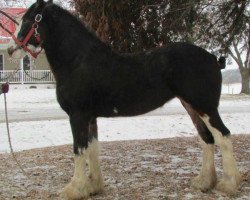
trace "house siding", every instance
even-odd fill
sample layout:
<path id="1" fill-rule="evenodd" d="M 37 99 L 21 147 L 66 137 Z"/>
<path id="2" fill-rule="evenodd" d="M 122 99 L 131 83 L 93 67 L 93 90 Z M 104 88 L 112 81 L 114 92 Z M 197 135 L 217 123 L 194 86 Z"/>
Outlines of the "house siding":
<path id="1" fill-rule="evenodd" d="M 31 58 L 31 69 L 38 70 L 48 70 L 50 69 L 49 64 L 46 57 L 45 53 L 41 53 L 36 59 Z M 13 59 L 9 56 L 6 49 L 1 49 L 0 52 L 0 54 L 3 54 L 4 58 L 4 63 L 3 70 L 14 70 L 18 68 L 16 67 L 20 67 L 20 61 L 19 59 L 18 64 L 13 63 Z"/>

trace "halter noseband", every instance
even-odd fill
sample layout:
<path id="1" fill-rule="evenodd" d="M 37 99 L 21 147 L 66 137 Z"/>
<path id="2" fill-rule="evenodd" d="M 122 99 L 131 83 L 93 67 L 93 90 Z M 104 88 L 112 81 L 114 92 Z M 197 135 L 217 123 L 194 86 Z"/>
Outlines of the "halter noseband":
<path id="1" fill-rule="evenodd" d="M 37 30 L 39 26 L 38 23 L 42 20 L 42 16 L 41 14 L 37 14 L 35 17 L 35 21 L 32 26 L 30 30 L 26 36 L 23 41 L 18 40 L 17 37 L 13 34 L 11 34 L 11 36 L 17 45 L 25 51 L 29 53 L 32 57 L 37 58 L 37 56 L 41 53 L 42 49 L 42 47 L 40 51 L 36 52 L 35 52 L 28 48 L 27 43 L 34 34 L 34 36 L 36 41 L 38 45 L 42 42 L 41 41 L 40 35 Z"/>

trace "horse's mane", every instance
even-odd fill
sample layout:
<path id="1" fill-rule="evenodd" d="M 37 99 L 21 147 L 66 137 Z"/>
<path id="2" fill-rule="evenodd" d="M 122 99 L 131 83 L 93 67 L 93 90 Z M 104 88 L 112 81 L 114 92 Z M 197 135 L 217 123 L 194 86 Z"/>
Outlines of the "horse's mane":
<path id="1" fill-rule="evenodd" d="M 108 45 L 101 41 L 93 31 L 86 27 L 86 26 L 77 16 L 73 15 L 71 11 L 66 10 L 59 6 L 55 4 L 51 4 L 51 5 L 46 6 L 44 10 L 44 15 L 48 15 L 54 19 L 54 20 L 59 21 L 63 24 L 64 24 L 65 32 L 70 32 L 70 29 L 74 29 L 77 32 L 73 34 L 76 35 L 77 35 L 83 39 L 91 40 L 92 44 L 95 44 L 99 46 L 102 46 L 106 48 L 110 48 Z M 67 28 L 65 27 L 72 27 L 69 29 L 65 29 Z"/>

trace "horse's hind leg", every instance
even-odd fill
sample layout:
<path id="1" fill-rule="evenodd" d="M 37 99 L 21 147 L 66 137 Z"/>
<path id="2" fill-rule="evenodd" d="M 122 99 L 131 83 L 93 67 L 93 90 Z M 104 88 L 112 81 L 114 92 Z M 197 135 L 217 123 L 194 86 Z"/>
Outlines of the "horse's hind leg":
<path id="1" fill-rule="evenodd" d="M 230 133 L 228 129 L 226 128 L 221 119 L 217 110 L 213 111 L 208 114 L 201 114 L 201 117 L 212 134 L 215 140 L 215 143 L 218 144 L 221 150 L 222 155 L 223 173 L 223 177 L 221 181 L 217 184 L 216 188 L 221 191 L 231 194 L 235 193 L 239 184 L 240 184 L 241 178 L 240 174 L 236 166 L 236 164 L 235 160 L 233 156 L 233 149 L 232 144 L 230 138 Z"/>
<path id="2" fill-rule="evenodd" d="M 211 133 L 207 128 L 205 124 L 200 118 L 197 112 L 187 103 L 182 100 L 181 101 L 181 102 L 184 107 L 187 111 L 191 118 L 201 138 L 202 138 L 201 143 L 203 151 L 203 155 L 202 166 L 201 170 L 198 176 L 193 179 L 191 183 L 192 187 L 193 187 L 200 190 L 204 192 L 212 188 L 216 185 L 217 180 L 214 162 L 214 139 Z"/>

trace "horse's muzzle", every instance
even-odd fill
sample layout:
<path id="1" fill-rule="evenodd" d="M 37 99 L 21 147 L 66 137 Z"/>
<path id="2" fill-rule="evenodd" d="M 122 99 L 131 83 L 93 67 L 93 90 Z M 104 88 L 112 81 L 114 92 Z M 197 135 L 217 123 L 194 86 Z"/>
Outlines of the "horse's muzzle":
<path id="1" fill-rule="evenodd" d="M 10 57 L 11 56 L 12 56 L 15 51 L 21 49 L 19 46 L 13 47 L 14 46 L 10 46 L 7 50 L 7 51 Z"/>

